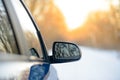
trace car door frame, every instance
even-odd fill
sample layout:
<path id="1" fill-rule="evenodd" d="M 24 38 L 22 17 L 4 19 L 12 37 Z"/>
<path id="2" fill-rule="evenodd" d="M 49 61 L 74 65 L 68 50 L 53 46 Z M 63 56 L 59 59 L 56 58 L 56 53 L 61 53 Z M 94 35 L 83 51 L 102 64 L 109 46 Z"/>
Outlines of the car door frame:
<path id="1" fill-rule="evenodd" d="M 14 36 L 15 36 L 19 51 L 20 51 L 20 55 L 13 55 L 15 54 L 11 55 L 7 54 L 8 55 L 0 55 L 1 56 L 2 56 L 4 57 L 0 59 L 0 61 L 4 61 L 2 63 L 5 61 L 3 60 L 8 61 L 14 61 L 15 60 L 16 61 L 32 63 L 39 64 L 41 65 L 46 64 L 50 65 L 49 61 L 42 61 L 41 59 L 37 58 L 31 58 L 31 55 L 27 53 L 29 53 L 28 49 L 29 51 L 29 49 L 26 43 L 27 43 L 25 37 L 23 33 L 23 31 L 21 27 L 21 23 L 20 25 L 19 20 L 16 14 L 16 12 L 13 5 L 11 1 L 13 0 L 2 0 L 6 9 L 7 13 L 8 16 L 11 23 L 13 32 L 14 32 Z M 51 68 L 49 65 L 48 71 L 48 72 L 45 78 L 47 79 L 49 76 L 47 75 L 50 75 L 51 71 L 49 71 L 50 67 Z"/>
<path id="2" fill-rule="evenodd" d="M 16 40 L 18 44 L 18 46 L 20 53 L 24 55 L 31 56 L 31 55 L 25 53 L 28 52 L 29 54 L 29 49 L 27 45 L 27 41 L 26 41 L 24 33 L 23 35 L 22 25 L 20 23 L 18 18 L 16 14 L 17 14 L 14 8 L 12 0 L 3 0 L 4 3 L 6 7 L 6 9 L 9 14 L 10 20 L 12 24 L 14 33 L 15 33 Z M 43 40 L 42 36 L 38 27 L 30 13 L 26 7 L 23 1 L 21 0 L 17 0 L 19 1 L 15 0 L 17 1 L 15 2 L 20 2 L 26 11 L 26 12 L 28 15 L 30 19 L 33 24 L 35 29 L 36 29 L 37 33 L 38 38 L 39 36 L 39 41 L 41 45 L 40 44 L 42 51 L 42 53 L 45 59 L 43 59 L 47 62 L 49 62 L 49 59 L 46 47 Z"/>

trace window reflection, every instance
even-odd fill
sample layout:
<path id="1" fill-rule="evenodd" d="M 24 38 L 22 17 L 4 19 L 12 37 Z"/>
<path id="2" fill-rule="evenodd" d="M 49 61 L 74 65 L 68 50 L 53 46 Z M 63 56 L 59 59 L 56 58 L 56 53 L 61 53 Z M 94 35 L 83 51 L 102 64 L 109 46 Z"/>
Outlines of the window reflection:
<path id="1" fill-rule="evenodd" d="M 15 40 L 11 26 L 9 22 L 8 17 L 7 15 L 4 7 L 1 0 L 0 1 L 0 52 L 7 53 L 18 53 L 18 50 L 17 49 Z"/>
<path id="2" fill-rule="evenodd" d="M 56 43 L 55 46 L 55 57 L 57 58 L 61 58 L 66 57 L 67 58 L 75 56 L 78 56 L 80 52 L 79 53 L 79 49 L 73 44 L 65 43 Z"/>

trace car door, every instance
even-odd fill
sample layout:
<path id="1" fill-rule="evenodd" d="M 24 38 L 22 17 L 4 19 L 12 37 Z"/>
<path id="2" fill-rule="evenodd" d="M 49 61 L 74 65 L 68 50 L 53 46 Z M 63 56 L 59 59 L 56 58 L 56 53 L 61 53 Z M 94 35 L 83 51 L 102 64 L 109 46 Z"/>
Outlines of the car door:
<path id="1" fill-rule="evenodd" d="M 23 6 L 19 0 L 0 0 L 0 80 L 41 80 L 45 79 L 50 80 L 56 80 L 57 78 L 55 70 L 44 58 L 44 56 L 41 51 L 41 48 L 38 36 L 36 32 L 36 30 L 31 20 L 28 15 Z"/>

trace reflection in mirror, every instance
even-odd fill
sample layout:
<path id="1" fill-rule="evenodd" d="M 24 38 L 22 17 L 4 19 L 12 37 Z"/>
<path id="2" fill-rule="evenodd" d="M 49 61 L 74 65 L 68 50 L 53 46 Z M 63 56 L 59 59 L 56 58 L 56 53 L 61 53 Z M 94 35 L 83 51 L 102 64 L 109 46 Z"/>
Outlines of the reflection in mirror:
<path id="1" fill-rule="evenodd" d="M 56 59 L 66 59 L 73 58 L 79 56 L 80 56 L 80 51 L 78 47 L 74 44 L 70 43 L 61 42 L 57 43 L 54 45 L 55 52 L 54 50 L 55 55 L 54 55 Z"/>

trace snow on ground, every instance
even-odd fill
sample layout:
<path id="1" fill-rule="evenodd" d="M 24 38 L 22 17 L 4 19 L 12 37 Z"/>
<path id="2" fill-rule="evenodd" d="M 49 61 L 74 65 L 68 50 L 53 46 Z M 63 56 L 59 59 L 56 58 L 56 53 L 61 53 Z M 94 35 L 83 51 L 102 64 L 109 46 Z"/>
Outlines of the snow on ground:
<path id="1" fill-rule="evenodd" d="M 84 47 L 80 47 L 82 54 L 82 56 L 80 60 L 75 62 L 67 63 L 57 64 L 53 64 L 53 65 L 56 69 L 58 74 L 59 80 L 120 80 L 120 58 L 118 58 L 118 52 L 120 55 L 120 52 L 114 51 L 107 51 L 103 50 L 95 49 Z"/>

